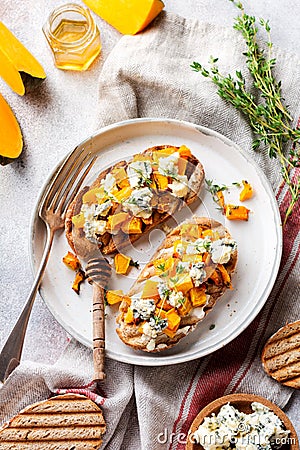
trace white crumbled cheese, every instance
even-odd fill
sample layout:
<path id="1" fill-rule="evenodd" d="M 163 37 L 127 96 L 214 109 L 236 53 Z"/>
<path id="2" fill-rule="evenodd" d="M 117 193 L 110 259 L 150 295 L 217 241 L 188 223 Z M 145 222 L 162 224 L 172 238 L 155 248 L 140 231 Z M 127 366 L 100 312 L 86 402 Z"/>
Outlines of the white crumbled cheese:
<path id="1" fill-rule="evenodd" d="M 161 174 L 166 176 L 177 177 L 178 173 L 178 166 L 179 154 L 180 153 L 176 152 L 166 157 L 163 157 L 159 158 L 159 162 L 158 171 Z"/>
<path id="2" fill-rule="evenodd" d="M 132 213 L 135 217 L 148 218 L 151 216 L 152 212 L 151 202 L 153 194 L 149 188 L 145 186 L 145 188 L 134 190 L 131 195 L 123 204 L 123 209 Z"/>
<path id="3" fill-rule="evenodd" d="M 135 161 L 128 165 L 127 169 L 127 173 L 131 187 L 134 188 L 144 186 L 147 181 L 150 180 L 151 175 L 152 171 L 152 166 L 150 161 Z"/>
<path id="4" fill-rule="evenodd" d="M 155 339 L 150 339 L 150 340 L 146 346 L 147 350 L 151 352 L 152 351 L 155 349 L 156 343 Z"/>
<path id="5" fill-rule="evenodd" d="M 227 263 L 230 259 L 231 255 L 236 249 L 237 245 L 235 241 L 232 239 L 227 238 L 223 238 L 212 242 L 210 251 L 212 257 L 212 261 L 217 264 L 223 264 Z"/>
<path id="6" fill-rule="evenodd" d="M 190 267 L 191 263 L 189 262 L 184 262 L 180 261 L 177 263 L 176 270 L 177 274 L 186 273 L 184 272 L 189 272 Z"/>
<path id="7" fill-rule="evenodd" d="M 211 246 L 211 240 L 209 236 L 206 236 L 204 239 L 200 238 L 195 241 L 195 246 L 198 252 L 200 253 L 204 253 L 210 250 Z"/>
<path id="8" fill-rule="evenodd" d="M 162 300 L 167 299 L 168 299 L 170 292 L 170 291 L 166 283 L 161 281 L 158 285 L 157 287 L 159 295 Z"/>
<path id="9" fill-rule="evenodd" d="M 156 339 L 159 332 L 160 332 L 168 326 L 168 323 L 167 319 L 160 319 L 151 317 L 149 321 L 144 324 L 143 327 L 144 340 L 148 341 L 146 347 L 148 351 L 152 351 L 155 349 L 156 343 Z"/>
<path id="10" fill-rule="evenodd" d="M 184 297 L 183 293 L 181 291 L 177 292 L 176 291 L 172 291 L 168 299 L 168 303 L 175 308 L 179 308 L 183 303 L 185 298 Z"/>
<path id="11" fill-rule="evenodd" d="M 198 263 L 193 263 L 191 268 L 190 271 L 190 276 L 192 279 L 196 287 L 200 286 L 204 281 L 206 276 L 206 272 L 204 268 L 205 264 L 202 262 L 196 262 Z"/>
<path id="12" fill-rule="evenodd" d="M 206 450 L 228 449 L 237 450 L 272 450 L 272 448 L 280 448 L 286 441 L 290 431 L 284 429 L 281 420 L 268 408 L 260 403 L 254 402 L 251 406 L 253 413 L 247 414 L 241 412 L 228 403 L 222 407 L 217 415 L 213 414 L 209 417 L 206 417 L 203 422 L 195 432 L 193 436 L 196 442 L 201 445 Z"/>
<path id="13" fill-rule="evenodd" d="M 189 191 L 188 180 L 186 175 L 180 176 L 179 174 L 168 186 L 172 191 L 172 192 L 175 196 L 180 198 L 185 197 L 188 193 Z"/>
<path id="14" fill-rule="evenodd" d="M 155 348 L 156 343 L 157 331 L 153 328 L 149 322 L 146 322 L 143 326 L 143 333 L 146 338 L 148 341 L 146 348 L 149 351 L 153 351 Z"/>
<path id="15" fill-rule="evenodd" d="M 108 173 L 105 178 L 101 181 L 101 185 L 103 185 L 104 189 L 105 192 L 109 194 L 111 193 L 116 185 L 116 180 L 114 176 L 112 174 Z"/>
<path id="16" fill-rule="evenodd" d="M 133 311 L 133 314 L 135 318 L 141 318 L 142 320 L 146 320 L 150 318 L 152 314 L 155 310 L 155 303 L 153 300 L 143 299 L 139 298 L 141 297 L 134 297 L 133 295 L 131 303 L 131 307 Z"/>
<path id="17" fill-rule="evenodd" d="M 150 337 L 154 339 L 157 337 L 157 332 L 153 326 L 148 322 L 146 322 L 143 326 L 143 334 Z"/>
<path id="18" fill-rule="evenodd" d="M 98 210 L 100 215 L 103 214 L 105 215 L 107 212 L 112 206 L 112 201 L 110 200 L 107 201 L 101 204 L 97 205 L 98 206 Z"/>
<path id="19" fill-rule="evenodd" d="M 186 254 L 197 254 L 198 252 L 194 243 L 193 241 L 193 243 L 189 243 L 186 248 Z"/>
<path id="20" fill-rule="evenodd" d="M 187 247 L 186 252 L 188 254 L 195 254 L 199 253 L 201 254 L 206 252 L 210 250 L 211 245 L 211 241 L 209 237 L 207 235 L 204 239 L 200 238 L 193 242 L 190 242 Z"/>
<path id="21" fill-rule="evenodd" d="M 106 221 L 100 220 L 94 220 L 96 219 L 89 221 L 85 222 L 83 229 L 84 232 L 87 239 L 91 240 L 93 242 L 97 242 L 97 235 L 103 235 L 106 231 Z"/>
<path id="22" fill-rule="evenodd" d="M 200 307 L 193 308 L 192 315 L 196 317 L 200 320 L 204 318 L 205 317 L 205 313 L 204 308 L 207 303 L 209 297 L 207 294 L 206 299 L 206 304 Z"/>
<path id="23" fill-rule="evenodd" d="M 103 210 L 102 206 L 105 205 L 93 204 L 89 205 L 84 203 L 81 208 L 81 212 L 83 213 L 85 221 L 84 225 L 83 230 L 87 239 L 91 240 L 93 242 L 97 242 L 97 235 L 103 235 L 106 231 L 106 221 L 102 220 L 98 220 L 98 216 L 102 214 Z M 110 206 L 108 205 L 105 207 L 111 207 L 111 203 Z M 110 202 L 105 202 L 108 203 Z"/>

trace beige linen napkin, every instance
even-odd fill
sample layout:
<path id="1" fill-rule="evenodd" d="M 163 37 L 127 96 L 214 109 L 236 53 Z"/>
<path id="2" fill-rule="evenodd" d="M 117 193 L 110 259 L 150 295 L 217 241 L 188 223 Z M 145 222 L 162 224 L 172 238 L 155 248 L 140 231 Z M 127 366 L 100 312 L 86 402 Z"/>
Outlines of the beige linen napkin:
<path id="1" fill-rule="evenodd" d="M 139 367 L 107 360 L 107 380 L 101 384 L 102 405 L 109 429 L 102 448 L 129 450 L 183 449 L 187 431 L 195 415 L 205 404 L 222 395 L 234 392 L 251 392 L 265 396 L 282 407 L 287 403 L 293 391 L 268 378 L 262 370 L 259 357 L 262 345 L 268 337 L 282 325 L 298 318 L 299 286 L 299 210 L 289 222 L 284 234 L 284 250 L 278 279 L 262 312 L 239 337 L 222 349 L 205 358 L 169 367 Z M 148 30 L 136 36 L 124 36 L 115 47 L 103 66 L 99 84 L 99 104 L 97 127 L 133 117 L 167 117 L 194 122 L 211 128 L 227 136 L 251 154 L 263 170 L 273 186 L 282 214 L 286 208 L 288 197 L 286 185 L 280 188 L 280 175 L 277 161 L 271 161 L 262 152 L 254 154 L 251 149 L 252 134 L 246 119 L 218 97 L 214 86 L 200 75 L 191 71 L 189 66 L 193 61 L 206 62 L 211 54 L 219 57 L 222 71 L 231 72 L 244 67 L 244 45 L 238 33 L 232 30 L 163 13 Z M 91 380 L 92 366 L 91 351 L 73 341 L 61 360 L 52 367 L 24 363 L 13 373 L 0 393 L 1 419 L 7 418 L 29 403 L 46 397 L 58 388 L 77 387 L 87 384 Z M 277 50 L 274 55 L 278 58 L 277 74 L 284 87 L 284 95 L 295 118 L 300 115 L 300 65 L 295 56 L 287 55 Z"/>

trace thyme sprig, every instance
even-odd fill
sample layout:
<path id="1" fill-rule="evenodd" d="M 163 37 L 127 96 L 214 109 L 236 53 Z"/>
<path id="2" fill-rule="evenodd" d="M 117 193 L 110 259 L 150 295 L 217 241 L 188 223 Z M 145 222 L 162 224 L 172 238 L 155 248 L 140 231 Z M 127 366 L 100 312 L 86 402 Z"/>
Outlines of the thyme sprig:
<path id="1" fill-rule="evenodd" d="M 272 56 L 272 46 L 269 22 L 261 18 L 259 22 L 267 35 L 266 49 L 259 47 L 257 40 L 258 29 L 255 17 L 246 14 L 241 1 L 229 0 L 242 12 L 235 20 L 234 28 L 241 32 L 247 45 L 246 58 L 246 64 L 253 79 L 253 86 L 260 92 L 262 100 L 258 103 L 253 94 L 246 87 L 246 81 L 241 71 L 236 71 L 235 76 L 229 75 L 225 76 L 220 73 L 217 64 L 218 58 L 210 57 L 210 69 L 204 68 L 199 62 L 194 62 L 190 67 L 195 71 L 210 79 L 218 88 L 218 95 L 230 103 L 237 109 L 243 112 L 248 118 L 250 125 L 256 136 L 252 146 L 255 151 L 262 145 L 266 146 L 270 158 L 278 158 L 280 162 L 283 181 L 287 184 L 290 194 L 290 199 L 288 207 L 285 212 L 284 225 L 300 198 L 300 177 L 294 169 L 300 167 L 299 149 L 300 145 L 300 129 L 292 127 L 292 118 L 283 102 L 281 87 L 281 82 L 276 80 L 273 74 L 273 70 L 277 61 Z M 284 146 L 287 142 L 290 147 L 289 154 L 285 157 Z"/>
<path id="2" fill-rule="evenodd" d="M 218 196 L 217 195 L 218 192 L 221 192 L 230 190 L 230 188 L 235 187 L 241 187 L 241 183 L 237 182 L 234 182 L 230 185 L 225 185 L 223 184 L 219 185 L 215 183 L 213 179 L 205 179 L 206 187 L 206 189 L 212 196 L 213 201 L 219 205 L 220 204 L 220 200 Z M 222 212 L 223 210 L 224 209 L 219 207 L 219 208 Z"/>

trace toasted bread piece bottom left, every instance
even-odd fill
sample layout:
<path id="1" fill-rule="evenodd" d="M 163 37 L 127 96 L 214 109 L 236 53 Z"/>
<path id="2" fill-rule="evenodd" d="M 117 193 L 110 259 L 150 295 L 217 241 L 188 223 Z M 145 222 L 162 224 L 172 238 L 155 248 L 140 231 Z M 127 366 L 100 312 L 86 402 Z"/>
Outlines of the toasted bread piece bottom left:
<path id="1" fill-rule="evenodd" d="M 67 394 L 63 395 L 59 395 L 48 400 L 36 403 L 27 407 L 0 428 L 0 450 L 7 450 L 95 450 L 99 449 L 102 442 L 102 437 L 105 432 L 106 427 L 102 412 L 98 405 L 83 395 L 73 394 Z"/>

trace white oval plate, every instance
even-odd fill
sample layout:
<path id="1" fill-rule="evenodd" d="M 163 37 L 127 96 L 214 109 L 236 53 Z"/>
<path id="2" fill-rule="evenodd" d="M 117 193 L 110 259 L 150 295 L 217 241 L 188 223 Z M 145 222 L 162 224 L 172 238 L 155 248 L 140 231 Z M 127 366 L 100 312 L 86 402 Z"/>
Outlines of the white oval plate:
<path id="1" fill-rule="evenodd" d="M 182 210 L 168 225 L 180 222 L 194 214 L 201 216 L 210 216 L 225 224 L 238 243 L 239 259 L 236 273 L 233 278 L 234 290 L 226 292 L 214 309 L 198 326 L 196 330 L 171 349 L 160 353 L 150 354 L 134 350 L 122 343 L 115 332 L 117 307 L 107 307 L 106 334 L 107 356 L 120 361 L 143 365 L 165 365 L 179 363 L 201 357 L 215 351 L 228 343 L 242 332 L 256 316 L 266 301 L 275 281 L 279 266 L 282 249 L 281 223 L 277 204 L 268 182 L 264 175 L 252 160 L 235 144 L 221 135 L 203 127 L 176 120 L 150 119 L 136 119 L 115 124 L 104 128 L 79 145 L 82 151 L 92 151 L 100 155 L 87 181 L 87 186 L 101 170 L 122 159 L 156 145 L 170 144 L 176 146 L 187 145 L 204 166 L 207 179 L 212 179 L 218 184 L 229 184 L 246 179 L 254 186 L 255 196 L 244 204 L 252 211 L 248 222 L 227 221 L 218 210 L 209 193 L 203 188 L 200 200 L 189 208 Z M 75 274 L 62 263 L 62 259 L 69 249 L 64 233 L 57 233 L 40 291 L 41 295 L 54 316 L 65 329 L 80 342 L 88 346 L 92 347 L 92 333 L 91 310 L 92 287 L 87 283 L 83 284 L 79 297 L 71 288 Z M 141 263 L 141 267 L 148 261 L 165 235 L 162 229 L 153 231 L 125 252 Z M 45 237 L 45 230 L 35 209 L 33 216 L 31 230 L 32 264 L 35 271 L 39 262 Z M 132 269 L 129 276 L 113 275 L 109 288 L 127 291 L 138 274 L 138 269 Z M 225 193 L 226 199 L 238 204 L 239 189 L 234 187 L 229 193 Z"/>

